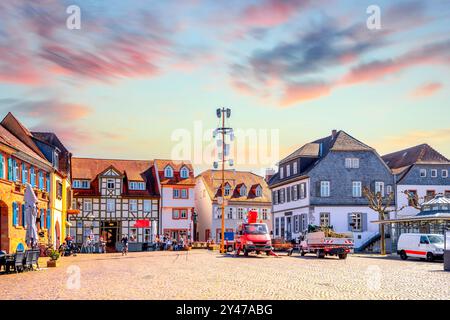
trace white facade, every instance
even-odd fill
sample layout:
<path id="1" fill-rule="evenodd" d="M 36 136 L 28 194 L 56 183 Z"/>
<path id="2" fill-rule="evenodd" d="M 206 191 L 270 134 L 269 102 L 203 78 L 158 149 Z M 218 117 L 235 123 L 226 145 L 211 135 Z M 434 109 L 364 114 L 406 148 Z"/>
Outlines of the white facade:
<path id="1" fill-rule="evenodd" d="M 289 202 L 279 203 L 273 205 L 273 224 L 274 238 L 296 239 L 307 230 L 309 224 L 333 226 L 334 232 L 352 232 L 354 239 L 355 247 L 359 247 L 378 233 L 379 229 L 378 225 L 370 222 L 378 220 L 378 213 L 374 211 L 367 206 L 311 206 L 310 201 L 310 179 L 307 178 L 293 182 L 284 184 L 282 186 L 274 187 L 271 191 L 276 191 L 282 189 L 286 190 L 287 187 L 293 187 L 303 183 L 305 184 L 305 193 L 304 197 L 293 199 Z M 350 223 L 357 223 L 354 227 Z"/>
<path id="2" fill-rule="evenodd" d="M 188 235 L 192 235 L 193 229 L 192 211 L 195 206 L 194 196 L 194 188 L 190 186 L 180 187 L 177 186 L 163 185 L 161 191 L 161 234 L 181 233 Z M 183 188 L 189 197 L 185 199 L 179 198 L 174 198 L 174 189 L 181 193 Z M 175 238 L 176 238 L 180 235 L 176 234 L 170 235 Z"/>
<path id="3" fill-rule="evenodd" d="M 199 217 L 198 220 L 198 227 L 199 241 L 203 241 L 214 240 L 216 243 L 220 241 L 221 237 L 221 228 L 222 224 L 221 211 L 221 205 L 218 204 L 216 200 L 212 200 L 208 192 L 202 179 L 197 179 L 195 190 L 195 207 Z M 243 201 L 239 202 L 235 201 L 228 201 L 224 211 L 225 213 L 225 231 L 232 232 L 236 232 L 239 225 L 242 224 L 247 217 L 247 212 L 250 210 L 254 210 L 258 211 L 258 221 L 268 224 L 269 232 L 272 228 L 271 217 L 271 204 L 254 201 Z"/>

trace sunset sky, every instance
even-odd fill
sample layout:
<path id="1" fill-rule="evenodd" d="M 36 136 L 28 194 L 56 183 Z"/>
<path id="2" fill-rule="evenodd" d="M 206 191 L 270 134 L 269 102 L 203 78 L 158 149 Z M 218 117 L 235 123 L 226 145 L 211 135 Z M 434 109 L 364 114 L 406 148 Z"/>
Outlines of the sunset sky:
<path id="1" fill-rule="evenodd" d="M 181 128 L 193 131 L 194 121 L 201 121 L 205 129 L 216 127 L 215 109 L 220 106 L 232 107 L 233 112 L 230 124 L 233 128 L 280 129 L 280 157 L 285 156 L 304 143 L 330 134 L 331 129 L 341 129 L 375 148 L 382 154 L 426 142 L 450 158 L 450 1 L 309 1 L 305 0 L 217 1 L 198 0 L 180 1 L 41 1 L 1 1 L 0 6 L 0 113 L 2 117 L 10 110 L 28 127 L 34 130 L 54 131 L 75 155 L 109 158 L 149 159 L 170 157 L 173 148 L 172 133 Z M 81 8 L 81 30 L 66 29 L 66 8 L 73 3 Z M 381 30 L 368 30 L 366 7 L 376 3 L 381 9 Z M 254 170 L 267 164 L 242 166 Z M 198 168 L 208 168 L 205 163 Z"/>

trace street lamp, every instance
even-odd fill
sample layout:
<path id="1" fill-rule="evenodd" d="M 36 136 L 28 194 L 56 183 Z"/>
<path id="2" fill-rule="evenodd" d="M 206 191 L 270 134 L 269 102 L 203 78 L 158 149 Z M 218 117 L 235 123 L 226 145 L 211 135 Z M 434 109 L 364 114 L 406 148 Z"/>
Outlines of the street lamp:
<path id="1" fill-rule="evenodd" d="M 221 199 L 220 203 L 221 207 L 221 235 L 220 252 L 225 253 L 224 239 L 225 225 L 224 215 L 225 207 L 225 198 L 224 200 L 225 192 L 225 162 L 228 160 L 230 166 L 233 166 L 233 159 L 224 159 L 229 155 L 230 145 L 225 143 L 225 137 L 229 135 L 231 141 L 235 140 L 234 139 L 234 133 L 232 128 L 225 127 L 225 118 L 231 118 L 231 108 L 218 108 L 216 111 L 217 118 L 222 119 L 221 127 L 219 127 L 214 130 L 213 137 L 216 138 L 217 134 L 221 134 L 221 141 L 219 140 L 221 147 L 221 151 L 219 154 L 219 160 L 213 163 L 214 168 L 217 169 L 219 161 L 221 164 Z"/>

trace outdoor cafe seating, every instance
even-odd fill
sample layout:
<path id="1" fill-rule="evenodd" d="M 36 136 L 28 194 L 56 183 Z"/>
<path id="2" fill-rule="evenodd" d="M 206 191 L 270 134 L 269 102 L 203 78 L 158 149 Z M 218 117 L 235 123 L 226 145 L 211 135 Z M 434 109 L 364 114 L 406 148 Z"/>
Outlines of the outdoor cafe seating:
<path id="1" fill-rule="evenodd" d="M 40 250 L 28 250 L 24 251 L 18 251 L 14 254 L 7 254 L 4 252 L 0 252 L 0 271 L 5 273 L 9 273 L 14 270 L 16 273 L 26 271 L 32 271 L 36 269 L 34 268 L 39 268 L 38 260 L 40 255 Z"/>

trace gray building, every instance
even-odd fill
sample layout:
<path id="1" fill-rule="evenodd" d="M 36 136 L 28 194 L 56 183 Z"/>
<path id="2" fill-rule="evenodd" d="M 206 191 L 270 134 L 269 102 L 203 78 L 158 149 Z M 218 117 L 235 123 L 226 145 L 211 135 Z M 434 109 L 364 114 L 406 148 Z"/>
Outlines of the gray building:
<path id="1" fill-rule="evenodd" d="M 349 232 L 353 233 L 356 249 L 366 247 L 378 239 L 379 235 L 379 226 L 370 222 L 378 219 L 378 214 L 368 207 L 368 203 L 363 194 L 363 188 L 368 187 L 375 192 L 380 192 L 385 195 L 394 191 L 394 177 L 390 169 L 374 149 L 344 132 L 333 130 L 331 135 L 306 144 L 279 162 L 279 171 L 269 180 L 269 186 L 272 190 L 273 208 L 273 228 L 275 237 L 283 237 L 289 239 L 296 238 L 306 230 L 308 224 L 333 226 L 334 230 L 338 232 Z"/>

